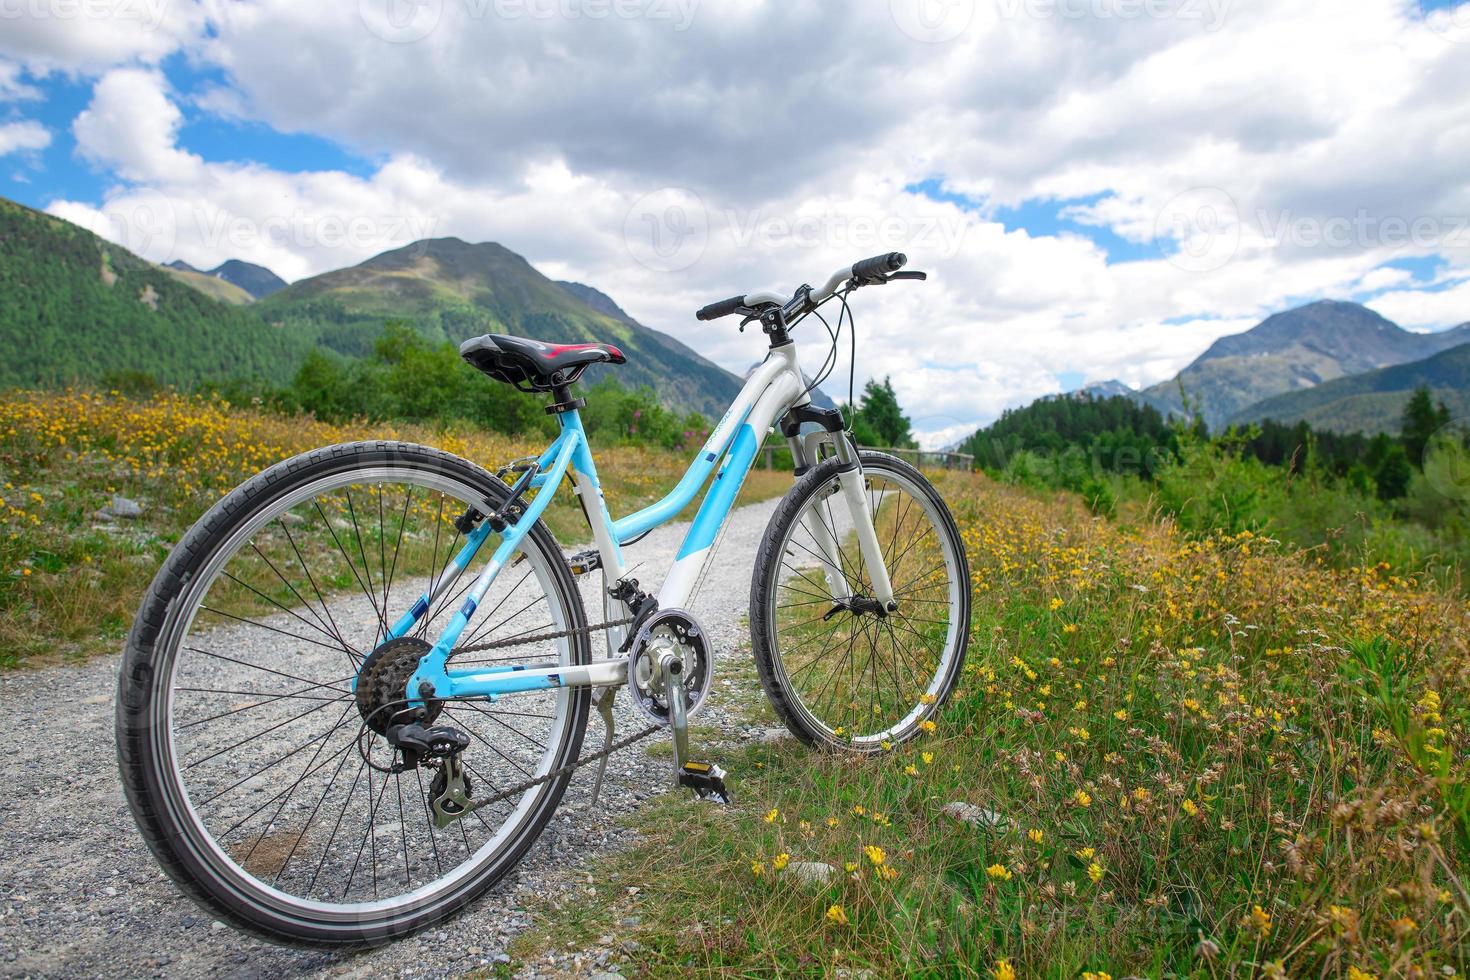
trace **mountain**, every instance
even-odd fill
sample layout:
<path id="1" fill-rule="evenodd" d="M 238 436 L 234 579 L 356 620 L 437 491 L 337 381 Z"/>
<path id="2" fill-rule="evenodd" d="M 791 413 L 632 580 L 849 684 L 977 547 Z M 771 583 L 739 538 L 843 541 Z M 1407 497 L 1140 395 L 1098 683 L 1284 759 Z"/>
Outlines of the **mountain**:
<path id="1" fill-rule="evenodd" d="M 1270 316 L 1247 332 L 1222 337 L 1174 378 L 1140 392 L 1140 399 L 1168 414 L 1182 411 L 1180 385 L 1199 410 L 1213 430 L 1246 408 L 1266 398 L 1309 388 L 1346 376 L 1426 358 L 1446 348 L 1470 341 L 1470 325 L 1435 334 L 1411 333 L 1356 302 L 1322 301 Z"/>
<path id="2" fill-rule="evenodd" d="M 1237 425 L 1268 418 L 1283 422 L 1307 421 L 1313 428 L 1342 432 L 1398 432 L 1404 406 L 1416 387 L 1428 387 L 1437 401 L 1443 401 L 1457 418 L 1470 417 L 1470 343 L 1463 343 L 1425 359 L 1337 379 L 1306 390 L 1282 394 L 1251 405 L 1231 418 Z M 1453 330 L 1463 335 L 1470 323 Z"/>
<path id="3" fill-rule="evenodd" d="M 191 273 L 222 281 L 236 287 L 252 299 L 260 299 L 284 288 L 288 284 L 268 268 L 241 260 L 231 259 L 208 271 L 198 270 L 180 259 L 168 264 L 168 268 L 187 274 Z"/>
<path id="4" fill-rule="evenodd" d="M 1108 380 L 1087 385 L 1068 394 L 1075 396 L 1087 396 L 1097 399 L 1101 399 L 1113 397 L 1124 397 L 1135 398 L 1139 393 L 1121 381 L 1115 380 Z"/>
<path id="5" fill-rule="evenodd" d="M 179 281 L 211 298 L 221 302 L 239 306 L 254 302 L 254 297 L 240 287 L 223 279 L 216 278 L 192 268 L 181 262 L 175 262 L 160 267 Z"/>
<path id="6" fill-rule="evenodd" d="M 0 385 L 36 386 L 103 381 L 121 371 L 145 372 L 162 382 L 188 386 L 204 381 L 246 377 L 280 384 L 292 378 L 307 344 L 268 325 L 245 310 L 212 299 L 176 278 L 176 273 L 146 261 L 76 225 L 0 198 L 0 341 L 8 355 L 0 364 Z"/>
<path id="7" fill-rule="evenodd" d="M 647 384 L 671 407 L 719 418 L 740 388 L 740 380 L 669 336 L 638 324 L 605 295 L 583 284 L 554 282 L 540 273 L 521 256 L 495 243 L 470 244 L 454 237 L 419 241 L 375 256 L 358 265 L 298 281 L 258 301 L 252 308 L 272 323 L 308 340 L 349 355 L 367 354 L 385 321 L 406 321 L 432 340 L 458 342 L 484 332 L 498 332 L 557 342 L 603 341 L 617 344 L 629 358 L 626 366 L 593 366 L 586 377 L 593 382 L 609 373 L 625 385 Z"/>

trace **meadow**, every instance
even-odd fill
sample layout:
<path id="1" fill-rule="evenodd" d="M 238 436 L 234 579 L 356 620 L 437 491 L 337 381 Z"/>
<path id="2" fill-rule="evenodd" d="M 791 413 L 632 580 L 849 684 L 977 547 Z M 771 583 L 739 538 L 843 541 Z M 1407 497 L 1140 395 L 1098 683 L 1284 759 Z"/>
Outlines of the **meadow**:
<path id="1" fill-rule="evenodd" d="M 307 416 L 233 405 L 223 398 L 160 392 L 144 399 L 97 391 L 37 392 L 16 390 L 0 394 L 0 669 L 75 659 L 119 651 L 145 589 L 169 549 L 201 513 L 238 483 L 272 464 L 309 449 L 360 439 L 395 439 L 432 445 L 475 461 L 489 469 L 544 449 L 545 441 L 505 436 L 461 423 L 449 426 L 401 425 L 352 421 L 332 425 Z M 685 454 L 603 439 L 597 443 L 599 471 L 609 506 L 617 516 L 658 499 L 679 478 L 689 460 Z M 577 547 L 591 539 L 575 497 L 564 487 L 547 512 L 546 521 L 565 547 Z M 790 474 L 755 470 L 748 479 L 742 500 L 778 495 L 790 485 Z M 142 506 L 137 519 L 100 518 L 115 494 Z"/>
<path id="2" fill-rule="evenodd" d="M 965 679 L 932 733 L 871 760 L 820 754 L 789 742 L 730 751 L 738 809 L 719 811 L 670 796 L 636 817 L 640 843 L 598 869 L 596 895 L 561 903 L 538 942 L 571 946 L 635 920 L 636 959 L 655 977 L 691 974 L 982 977 L 1264 976 L 1419 977 L 1460 975 L 1470 966 L 1470 906 L 1465 873 L 1470 852 L 1470 789 L 1465 761 L 1470 610 L 1464 601 L 1375 563 L 1342 569 L 1253 531 L 1188 535 L 1170 520 L 1144 515 L 1130 521 L 1099 518 L 1072 495 L 1044 495 L 969 476 L 947 475 L 942 485 L 962 527 L 973 575 L 974 621 Z M 775 724 L 769 708 L 750 702 L 752 724 Z M 973 824 L 944 812 L 965 803 Z"/>
<path id="3" fill-rule="evenodd" d="M 739 805 L 724 811 L 671 795 L 650 800 L 637 816 L 635 842 L 594 869 L 595 894 L 578 894 L 521 943 L 525 953 L 617 932 L 638 943 L 636 960 L 651 975 L 845 975 L 1122 977 L 1126 975 L 1448 977 L 1470 970 L 1470 785 L 1467 780 L 1470 607 L 1462 595 L 1375 558 L 1344 567 L 1263 531 L 1188 531 L 1158 510 L 1137 508 L 1102 517 L 1075 495 L 1003 485 L 978 474 L 935 474 L 960 524 L 971 567 L 974 610 L 966 676 L 931 733 L 870 759 L 818 753 L 787 741 L 720 750 Z M 245 476 L 307 447 L 363 437 L 430 442 L 493 466 L 534 447 L 481 431 L 318 421 L 167 392 L 141 401 L 99 391 L 0 395 L 0 663 L 14 669 L 116 651 L 155 566 L 196 515 Z M 598 454 L 615 513 L 656 498 L 682 471 L 681 455 L 613 445 Z M 569 496 L 548 511 L 554 530 L 568 546 L 586 536 Z M 746 499 L 782 492 L 790 474 L 755 472 Z M 144 506 L 137 520 L 97 518 L 114 493 Z M 775 722 L 754 696 L 744 706 L 753 725 Z M 830 869 L 823 881 L 795 873 L 818 862 Z M 971 822 L 949 815 L 961 803 Z"/>

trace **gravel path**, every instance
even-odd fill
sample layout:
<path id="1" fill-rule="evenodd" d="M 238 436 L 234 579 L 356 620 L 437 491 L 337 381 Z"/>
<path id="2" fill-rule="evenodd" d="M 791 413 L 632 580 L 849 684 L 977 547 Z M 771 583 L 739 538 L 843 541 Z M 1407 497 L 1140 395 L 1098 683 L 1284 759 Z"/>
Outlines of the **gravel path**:
<path id="1" fill-rule="evenodd" d="M 82 665 L 0 675 L 0 712 L 12 736 L 2 762 L 5 791 L 0 797 L 0 976 L 451 976 L 505 962 L 507 944 L 532 923 L 526 907 L 567 882 L 568 875 L 626 837 L 617 822 L 649 796 L 666 791 L 670 774 L 667 756 L 652 760 L 640 746 L 613 756 L 595 815 L 588 812 L 595 765 L 576 775 L 557 814 L 514 875 L 464 913 L 439 928 L 381 949 L 352 954 L 294 950 L 267 945 L 210 920 L 163 876 L 144 847 L 121 797 L 113 744 L 113 695 L 120 658 L 113 656 Z M 731 739 L 761 735 L 741 720 L 740 698 L 756 693 L 730 681 L 729 658 L 744 656 L 750 569 L 776 500 L 735 510 L 693 610 L 713 637 L 718 659 L 728 664 L 697 723 L 720 728 Z M 657 586 L 676 553 L 687 524 L 658 529 L 626 553 L 645 589 Z M 643 725 L 622 693 L 617 700 L 618 732 L 626 735 Z M 581 579 L 591 622 L 601 620 L 597 575 Z M 601 967 L 597 954 L 560 967 L 590 974 Z M 599 748 L 603 732 L 594 711 L 584 752 Z"/>

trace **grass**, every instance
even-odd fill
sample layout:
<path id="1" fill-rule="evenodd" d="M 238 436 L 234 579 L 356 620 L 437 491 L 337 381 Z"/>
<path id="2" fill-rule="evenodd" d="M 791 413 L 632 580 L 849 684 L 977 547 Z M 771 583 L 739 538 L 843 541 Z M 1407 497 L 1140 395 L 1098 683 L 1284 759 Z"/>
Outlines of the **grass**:
<path id="1" fill-rule="evenodd" d="M 973 572 L 974 622 L 965 679 L 932 735 L 867 760 L 813 752 L 794 744 L 756 745 L 723 755 L 738 806 L 723 812 L 671 794 L 644 806 L 634 820 L 639 842 L 595 868 L 598 894 L 547 916 L 542 933 L 521 943 L 527 957 L 613 934 L 639 943 L 635 961 L 649 976 L 998 976 L 1452 976 L 1470 968 L 1470 906 L 1465 875 L 1470 851 L 1470 785 L 1466 778 L 1470 613 L 1464 601 L 1375 565 L 1339 571 L 1252 533 L 1188 538 L 1167 522 L 1120 524 L 1094 517 L 1074 500 L 951 477 L 945 490 L 961 526 Z M 1006 823 L 988 832 L 953 820 L 942 809 L 957 800 L 996 812 Z M 784 867 L 788 861 L 824 862 L 836 870 L 828 886 L 804 887 Z"/>
<path id="2" fill-rule="evenodd" d="M 462 428 L 440 429 L 357 423 L 334 426 L 306 417 L 286 417 L 218 401 L 166 393 L 140 402 L 111 393 L 10 391 L 0 395 L 0 669 L 78 659 L 119 650 L 148 583 L 174 543 L 213 502 L 251 475 L 293 455 L 322 445 L 364 439 L 396 439 L 433 445 L 491 468 L 545 447 L 520 439 Z M 689 461 L 683 455 L 631 446 L 610 446 L 596 453 L 609 507 L 619 516 L 656 500 L 673 486 Z M 564 487 L 546 513 L 546 521 L 564 547 L 577 547 L 591 538 L 574 496 Z M 744 502 L 781 494 L 790 486 L 790 473 L 754 470 L 741 493 Z M 144 505 L 140 520 L 107 522 L 93 516 L 117 493 Z"/>

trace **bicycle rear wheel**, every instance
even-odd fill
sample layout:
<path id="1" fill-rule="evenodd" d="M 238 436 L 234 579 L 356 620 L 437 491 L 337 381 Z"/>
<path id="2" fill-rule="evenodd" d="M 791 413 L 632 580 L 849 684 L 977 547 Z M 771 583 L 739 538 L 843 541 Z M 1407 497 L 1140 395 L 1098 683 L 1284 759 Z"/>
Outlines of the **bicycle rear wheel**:
<path id="1" fill-rule="evenodd" d="M 429 808 L 432 767 L 390 771 L 399 758 L 383 736 L 386 703 L 400 696 L 413 670 L 473 578 L 473 569 L 456 577 L 451 558 L 465 543 L 454 521 L 470 507 L 490 513 L 508 494 L 504 484 L 466 460 L 420 446 L 379 442 L 328 447 L 285 461 L 247 482 L 219 502 L 183 538 L 156 577 L 138 614 L 124 658 L 117 712 L 119 761 L 129 804 L 148 844 L 167 873 L 210 913 L 274 941 L 328 946 L 386 941 L 442 920 L 482 893 L 513 868 L 553 814 L 570 777 L 566 774 L 437 828 Z M 551 772 L 578 758 L 590 692 L 564 688 L 486 701 L 431 702 L 433 724 L 454 726 L 472 739 L 462 758 L 475 796 L 483 797 Z M 580 598 L 555 539 L 538 523 L 483 599 L 461 645 L 576 629 L 571 636 L 451 658 L 451 665 L 505 663 L 586 664 L 592 660 Z M 410 636 L 383 644 L 388 628 L 441 575 L 451 584 Z"/>
<path id="2" fill-rule="evenodd" d="M 896 611 L 883 615 L 848 596 L 873 598 L 874 590 L 839 483 L 840 460 L 828 459 L 802 478 L 781 502 L 767 527 L 755 566 L 750 609 L 753 651 L 761 682 L 774 709 L 791 732 L 806 743 L 869 753 L 914 737 L 947 699 L 962 671 L 971 609 L 967 563 L 958 530 L 939 492 L 913 467 L 885 453 L 861 452 L 860 458 L 868 505 L 897 604 Z"/>

